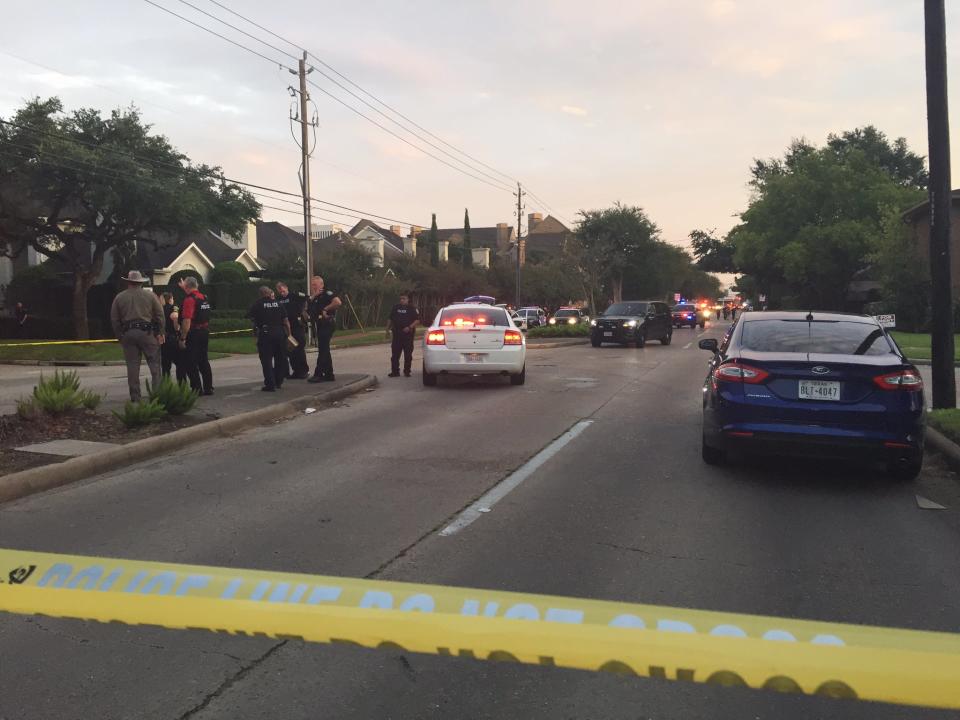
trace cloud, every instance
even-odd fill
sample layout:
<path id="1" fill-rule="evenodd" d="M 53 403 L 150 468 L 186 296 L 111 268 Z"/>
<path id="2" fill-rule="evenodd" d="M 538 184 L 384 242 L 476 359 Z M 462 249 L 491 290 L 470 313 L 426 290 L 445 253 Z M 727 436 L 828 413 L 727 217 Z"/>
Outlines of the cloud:
<path id="1" fill-rule="evenodd" d="M 569 105 L 562 105 L 560 108 L 561 112 L 577 116 L 585 116 L 589 113 L 587 110 L 581 107 Z"/>
<path id="2" fill-rule="evenodd" d="M 709 5 L 707 9 L 707 14 L 712 17 L 721 17 L 729 15 L 735 12 L 737 8 L 734 0 L 713 0 Z"/>

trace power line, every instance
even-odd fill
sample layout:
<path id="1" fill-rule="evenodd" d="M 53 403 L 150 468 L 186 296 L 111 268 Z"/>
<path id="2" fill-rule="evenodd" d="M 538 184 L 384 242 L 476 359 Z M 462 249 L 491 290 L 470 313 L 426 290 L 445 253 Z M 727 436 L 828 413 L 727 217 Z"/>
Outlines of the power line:
<path id="1" fill-rule="evenodd" d="M 496 185 L 488 180 L 473 174 L 427 151 L 391 130 L 358 110 L 312 81 L 307 81 L 310 85 L 359 116 L 380 129 L 437 161 L 469 177 L 502 191 L 507 191 L 506 187 L 500 185 Z"/>
<path id="2" fill-rule="evenodd" d="M 291 70 L 288 66 L 261 53 L 247 46 L 194 21 L 167 8 L 151 0 L 143 0 L 147 3 L 163 11 L 188 23 L 234 45 L 239 48 L 244 50 L 284 69 Z"/>
<path id="3" fill-rule="evenodd" d="M 289 53 L 265 41 L 260 38 L 237 27 L 229 23 L 213 14 L 208 12 L 185 0 L 178 0 L 179 2 L 192 8 L 198 12 L 256 41 L 273 50 L 296 60 L 297 58 Z"/>
<path id="4" fill-rule="evenodd" d="M 118 148 L 107 146 L 34 127 L 19 124 L 0 118 L 0 124 L 32 132 L 37 134 L 86 146 L 93 149 L 111 152 L 131 159 L 138 163 L 150 163 L 163 168 L 168 168 L 182 172 L 188 168 L 199 170 L 196 166 L 189 165 L 185 166 L 152 158 L 144 158 Z M 360 214 L 361 219 L 373 218 L 406 225 L 422 225 L 389 217 L 310 196 L 312 201 L 322 204 Z M 214 176 L 223 181 L 254 188 L 292 197 L 302 198 L 302 194 L 261 185 L 238 179 L 227 177 L 221 173 Z M 78 159 L 68 158 L 49 153 L 55 157 L 82 162 Z M 13 146 L 9 140 L 2 141 Z M 23 149 L 34 149 L 23 146 L 19 146 Z M 209 168 L 212 174 L 213 168 Z"/>

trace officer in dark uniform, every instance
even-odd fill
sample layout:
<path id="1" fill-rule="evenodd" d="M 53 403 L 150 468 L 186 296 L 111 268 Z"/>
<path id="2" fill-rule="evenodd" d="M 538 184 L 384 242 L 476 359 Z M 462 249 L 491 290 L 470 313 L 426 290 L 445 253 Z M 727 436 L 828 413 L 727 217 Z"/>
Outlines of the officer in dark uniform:
<path id="1" fill-rule="evenodd" d="M 415 329 L 419 324 L 419 314 L 416 308 L 409 304 L 409 296 L 406 292 L 399 296 L 399 303 L 392 308 L 389 318 L 388 329 L 392 336 L 391 345 L 391 371 L 388 377 L 399 377 L 399 361 L 402 352 L 404 359 L 404 375 L 410 378 L 415 334 Z"/>
<path id="2" fill-rule="evenodd" d="M 291 293 L 285 282 L 276 283 L 277 299 L 285 313 L 290 325 L 290 335 L 298 345 L 288 352 L 289 363 L 284 363 L 284 373 L 286 378 L 295 379 L 305 379 L 309 377 L 309 366 L 306 359 L 306 339 L 305 326 L 303 318 L 307 299 L 307 295 L 299 291 Z"/>
<path id="3" fill-rule="evenodd" d="M 290 333 L 290 324 L 285 312 L 269 287 L 263 285 L 260 289 L 260 299 L 254 303 L 248 312 L 248 316 L 253 320 L 257 341 L 257 346 L 264 378 L 264 384 L 261 391 L 272 392 L 280 388 L 285 377 L 286 361 L 286 340 Z"/>
<path id="4" fill-rule="evenodd" d="M 342 304 L 340 299 L 330 290 L 325 289 L 323 277 L 315 276 L 311 279 L 311 296 L 308 303 L 308 314 L 314 326 L 317 342 L 318 354 L 316 367 L 313 376 L 307 382 L 315 383 L 335 380 L 330 349 L 330 344 L 335 328 L 335 311 Z"/>
<path id="5" fill-rule="evenodd" d="M 178 344 L 178 338 L 180 330 L 179 315 L 179 309 L 174 303 L 174 295 L 169 292 L 162 292 L 162 299 L 164 318 L 164 335 L 165 341 L 161 348 L 161 370 L 164 377 L 170 377 L 172 365 L 176 365 L 176 374 L 177 382 L 185 381 L 187 376 L 185 364 L 182 360 Z"/>

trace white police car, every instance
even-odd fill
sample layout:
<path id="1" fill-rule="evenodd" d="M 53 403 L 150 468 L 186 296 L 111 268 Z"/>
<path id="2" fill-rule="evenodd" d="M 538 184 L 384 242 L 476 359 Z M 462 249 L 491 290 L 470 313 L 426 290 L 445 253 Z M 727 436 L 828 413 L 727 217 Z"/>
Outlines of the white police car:
<path id="1" fill-rule="evenodd" d="M 442 308 L 423 336 L 423 385 L 435 386 L 440 375 L 463 375 L 467 376 L 496 375 L 509 376 L 512 385 L 522 385 L 525 381 L 525 364 L 526 340 L 505 309 L 478 303 L 461 303 Z"/>

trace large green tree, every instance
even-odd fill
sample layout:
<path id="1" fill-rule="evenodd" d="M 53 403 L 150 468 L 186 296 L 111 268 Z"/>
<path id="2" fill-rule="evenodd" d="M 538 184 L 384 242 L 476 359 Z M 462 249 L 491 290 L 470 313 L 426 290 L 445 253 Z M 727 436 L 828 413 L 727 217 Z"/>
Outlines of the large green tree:
<path id="1" fill-rule="evenodd" d="M 577 233 L 582 250 L 581 261 L 588 275 L 599 280 L 610 292 L 615 303 L 623 298 L 624 279 L 630 272 L 643 272 L 644 260 L 655 247 L 660 235 L 659 228 L 640 207 L 623 205 L 617 201 L 612 207 L 600 210 L 580 211 Z"/>
<path id="2" fill-rule="evenodd" d="M 901 209 L 922 198 L 922 193 L 899 182 L 862 150 L 851 146 L 840 153 L 829 146 L 818 148 L 794 144 L 782 164 L 767 165 L 763 172 L 754 171 L 754 196 L 741 218 L 742 222 L 729 233 L 728 240 L 734 248 L 734 261 L 737 269 L 752 276 L 757 291 L 771 296 L 771 303 L 826 310 L 843 308 L 848 286 L 854 275 L 868 264 L 881 230 L 882 217 L 892 208 Z"/>
<path id="3" fill-rule="evenodd" d="M 154 134 L 136 109 L 116 110 L 105 117 L 95 109 L 81 109 L 66 114 L 58 98 L 29 100 L 11 119 L 0 121 L 0 254 L 13 258 L 31 248 L 73 279 L 72 320 L 77 338 L 89 338 L 86 303 L 88 291 L 101 275 L 107 254 L 118 248 L 128 252 L 136 241 L 158 245 L 173 244 L 184 233 L 215 227 L 238 238 L 245 224 L 259 216 L 259 206 L 251 194 L 237 185 L 225 182 L 219 168 L 193 164 L 162 135 Z"/>
<path id="4" fill-rule="evenodd" d="M 709 272 L 728 273 L 738 272 L 734 260 L 734 249 L 732 244 L 725 242 L 723 238 L 718 237 L 715 229 L 707 231 L 696 229 L 689 233 L 689 238 L 697 266 L 701 270 Z"/>

